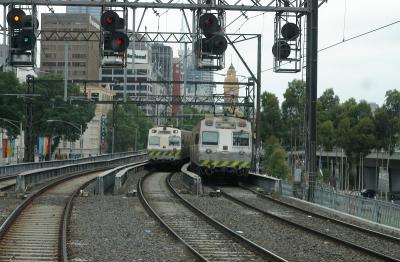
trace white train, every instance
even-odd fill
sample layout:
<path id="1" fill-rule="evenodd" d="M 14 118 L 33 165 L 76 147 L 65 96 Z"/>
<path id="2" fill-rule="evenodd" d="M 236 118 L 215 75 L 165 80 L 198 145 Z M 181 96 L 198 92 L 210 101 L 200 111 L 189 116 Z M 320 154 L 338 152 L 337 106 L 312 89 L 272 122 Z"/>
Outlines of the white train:
<path id="1" fill-rule="evenodd" d="M 189 158 L 189 154 L 191 138 L 191 132 L 182 130 L 168 126 L 159 126 L 150 129 L 148 136 L 148 145 L 147 147 L 149 159 L 153 162 L 158 163 L 178 163 L 183 161 Z"/>
<path id="2" fill-rule="evenodd" d="M 210 176 L 218 174 L 228 174 L 236 176 L 246 176 L 250 168 L 252 157 L 252 130 L 251 123 L 246 120 L 234 117 L 222 116 L 206 116 L 206 118 L 200 121 L 192 130 L 192 144 L 190 152 L 190 160 L 197 170 L 204 176 Z"/>

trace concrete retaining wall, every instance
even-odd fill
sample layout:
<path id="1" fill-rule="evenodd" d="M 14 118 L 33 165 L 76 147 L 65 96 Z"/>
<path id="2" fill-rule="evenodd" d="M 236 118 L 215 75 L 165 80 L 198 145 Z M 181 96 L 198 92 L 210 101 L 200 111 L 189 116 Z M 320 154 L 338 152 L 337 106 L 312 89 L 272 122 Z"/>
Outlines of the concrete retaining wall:
<path id="1" fill-rule="evenodd" d="M 142 159 L 147 157 L 147 153 L 142 153 L 140 154 L 133 154 L 129 156 L 126 156 L 109 160 L 105 160 L 99 161 L 65 165 L 59 167 L 43 168 L 24 172 L 18 175 L 16 181 L 16 192 L 22 193 L 26 191 L 33 186 L 61 176 L 66 175 L 78 173 L 90 170 L 96 170 L 104 168 L 111 167 L 127 163 L 134 161 L 138 161 L 138 159 Z"/>
<path id="2" fill-rule="evenodd" d="M 280 194 L 282 193 L 282 189 L 281 180 L 277 178 L 268 176 L 261 174 L 259 174 L 249 173 L 248 180 L 248 182 L 259 187 L 265 191 L 269 193 L 275 192 Z"/>
<path id="3" fill-rule="evenodd" d="M 190 163 L 185 163 L 181 169 L 182 174 L 183 172 L 183 180 L 186 185 L 193 194 L 197 194 L 198 195 L 203 193 L 203 191 L 201 177 L 194 173 L 187 170 L 188 166 L 189 168 Z"/>

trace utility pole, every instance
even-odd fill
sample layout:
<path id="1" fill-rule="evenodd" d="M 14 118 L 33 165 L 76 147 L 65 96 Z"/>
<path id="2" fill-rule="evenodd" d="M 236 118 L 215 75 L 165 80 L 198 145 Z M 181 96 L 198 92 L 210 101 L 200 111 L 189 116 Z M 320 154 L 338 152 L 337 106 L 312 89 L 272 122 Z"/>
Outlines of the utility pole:
<path id="1" fill-rule="evenodd" d="M 306 154 L 307 162 L 306 166 L 309 177 L 308 201 L 313 202 L 316 182 L 317 169 L 316 162 L 316 113 L 317 91 L 317 76 L 318 30 L 318 0 L 307 0 L 311 11 L 307 15 L 307 67 L 307 76 L 306 80 L 308 101 L 307 102 L 307 131 Z"/>
<path id="2" fill-rule="evenodd" d="M 32 102 L 30 97 L 29 96 L 30 94 L 34 94 L 34 78 L 31 74 L 26 77 L 27 87 L 27 92 L 28 96 L 25 101 L 26 101 L 26 116 L 25 133 L 24 140 L 25 146 L 24 151 L 25 149 L 24 156 L 24 162 L 34 162 L 34 151 L 33 130 L 33 117 Z"/>
<path id="3" fill-rule="evenodd" d="M 64 61 L 64 101 L 67 101 L 68 94 L 67 96 L 68 88 L 68 74 L 69 76 L 68 67 L 68 43 L 65 43 Z"/>
<path id="4" fill-rule="evenodd" d="M 117 105 L 116 107 L 116 102 L 113 102 L 112 115 L 112 154 L 114 153 L 115 143 L 115 136 L 116 120 L 116 111 Z"/>

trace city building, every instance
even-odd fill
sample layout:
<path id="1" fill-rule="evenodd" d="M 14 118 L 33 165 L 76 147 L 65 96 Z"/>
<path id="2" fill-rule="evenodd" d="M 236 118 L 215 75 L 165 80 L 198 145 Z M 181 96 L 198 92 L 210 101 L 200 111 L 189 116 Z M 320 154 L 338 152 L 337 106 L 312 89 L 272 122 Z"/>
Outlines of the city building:
<path id="1" fill-rule="evenodd" d="M 165 85 L 156 83 L 146 83 L 146 81 L 157 80 L 162 80 L 162 74 L 154 68 L 152 61 L 152 52 L 151 45 L 145 42 L 135 41 L 135 56 L 133 62 L 132 49 L 132 45 L 127 49 L 126 90 L 127 96 L 133 98 L 137 96 L 148 96 L 157 95 L 161 96 L 167 94 Z M 101 79 L 110 83 L 112 89 L 115 93 L 117 99 L 122 99 L 124 92 L 124 83 L 125 73 L 123 68 L 103 68 L 101 71 Z M 141 107 L 145 114 L 149 116 L 154 116 L 154 124 L 160 124 L 160 117 L 156 116 L 167 115 L 167 108 L 165 107 L 154 105 L 146 105 Z"/>
<path id="2" fill-rule="evenodd" d="M 69 14 L 88 14 L 93 17 L 97 19 L 97 21 L 100 21 L 101 15 L 101 7 L 97 7 L 79 6 L 66 6 L 66 13 Z M 72 1 L 76 2 L 75 1 L 79 2 L 81 0 L 72 0 Z"/>
<path id="3" fill-rule="evenodd" d="M 183 70 L 183 66 L 180 59 L 178 58 L 173 58 L 172 62 L 173 72 L 173 78 L 172 76 L 173 81 L 180 81 L 182 80 Z M 173 83 L 172 90 L 172 95 L 175 96 L 181 96 L 182 94 L 181 92 L 182 88 L 182 84 L 180 83 Z M 176 104 L 177 105 L 172 105 L 172 116 L 175 116 L 180 110 L 181 112 L 181 106 Z"/>
<path id="4" fill-rule="evenodd" d="M 159 72 L 160 74 L 159 78 L 162 78 L 159 80 L 167 81 L 171 81 L 172 79 L 172 66 L 173 52 L 171 47 L 170 46 L 166 46 L 160 43 L 156 43 L 151 46 L 152 53 L 152 61 L 154 69 L 155 72 Z M 171 95 L 172 91 L 172 84 L 163 84 L 166 86 L 166 90 L 168 95 Z"/>
<path id="5" fill-rule="evenodd" d="M 187 81 L 211 82 L 215 81 L 214 80 L 214 75 L 212 71 L 204 70 L 197 70 L 193 62 L 193 56 L 188 54 L 187 61 L 187 66 L 184 77 Z M 211 83 L 207 84 L 197 84 L 187 83 L 184 87 L 183 94 L 190 96 L 210 96 L 210 102 L 212 102 L 212 96 L 217 85 Z M 210 111 L 212 110 L 211 106 L 195 106 L 200 110 Z M 181 61 L 184 63 L 184 55 L 182 51 L 179 52 Z M 191 54 L 190 50 L 186 53 Z"/>
<path id="6" fill-rule="evenodd" d="M 227 74 L 224 81 L 224 87 L 223 85 L 224 91 L 224 101 L 227 102 L 238 102 L 239 90 L 238 79 L 236 75 L 236 71 L 232 63 L 228 69 Z"/>
<path id="7" fill-rule="evenodd" d="M 106 152 L 107 148 L 105 141 L 105 137 L 102 138 L 101 129 L 105 122 L 110 120 L 101 120 L 106 119 L 108 112 L 113 109 L 111 104 L 96 104 L 95 115 L 89 123 L 87 123 L 87 128 L 84 132 L 82 138 L 76 141 L 71 142 L 66 140 L 61 140 L 53 155 L 54 158 L 55 154 L 59 156 L 65 155 L 69 157 L 73 157 L 82 155 L 86 157 L 90 155 L 95 156 L 100 154 Z M 114 94 L 109 85 L 86 85 L 86 91 L 88 99 L 91 99 L 99 101 L 111 101 Z M 81 88 L 81 92 L 84 92 L 83 88 Z"/>
<path id="8" fill-rule="evenodd" d="M 66 45 L 68 49 L 68 78 L 72 80 L 80 79 L 91 80 L 99 80 L 100 57 L 99 42 L 93 41 L 66 41 L 62 42 L 58 41 L 41 41 L 40 66 L 42 73 L 58 74 L 64 76 L 65 54 Z M 41 16 L 41 30 L 57 30 L 90 31 L 99 30 L 100 28 L 99 22 L 94 18 L 87 14 L 43 14 Z"/>

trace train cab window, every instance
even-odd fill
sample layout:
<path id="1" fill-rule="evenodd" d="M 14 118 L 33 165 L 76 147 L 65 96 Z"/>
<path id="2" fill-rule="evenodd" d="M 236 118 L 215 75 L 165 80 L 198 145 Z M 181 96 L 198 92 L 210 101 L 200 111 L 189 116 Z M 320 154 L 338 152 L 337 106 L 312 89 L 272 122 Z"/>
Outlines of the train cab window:
<path id="1" fill-rule="evenodd" d="M 160 144 L 160 137 L 156 136 L 149 136 L 149 145 L 154 145 L 159 146 Z"/>
<path id="2" fill-rule="evenodd" d="M 180 137 L 178 136 L 170 136 L 169 139 L 169 146 L 180 146 Z"/>
<path id="3" fill-rule="evenodd" d="M 233 146 L 249 146 L 249 133 L 245 132 L 233 132 Z"/>
<path id="4" fill-rule="evenodd" d="M 203 131 L 202 134 L 202 144 L 205 145 L 218 145 L 218 132 L 212 131 Z"/>
<path id="5" fill-rule="evenodd" d="M 195 144 L 197 145 L 199 142 L 199 136 L 198 132 L 195 136 Z"/>

